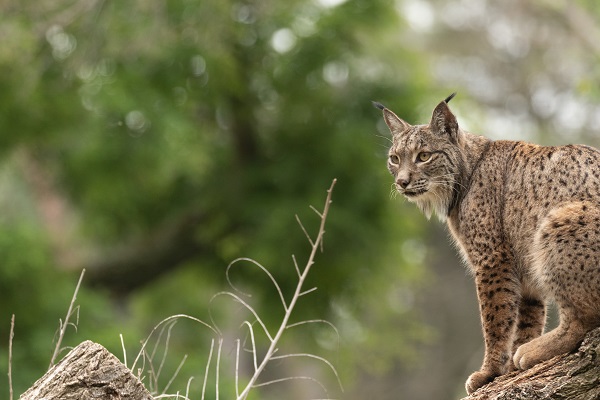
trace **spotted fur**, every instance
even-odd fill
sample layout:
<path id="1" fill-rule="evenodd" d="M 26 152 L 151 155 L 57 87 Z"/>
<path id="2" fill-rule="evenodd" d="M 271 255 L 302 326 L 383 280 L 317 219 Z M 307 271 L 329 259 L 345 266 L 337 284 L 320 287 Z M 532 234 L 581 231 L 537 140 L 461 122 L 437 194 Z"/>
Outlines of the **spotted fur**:
<path id="1" fill-rule="evenodd" d="M 548 147 L 517 141 L 495 141 L 461 130 L 447 103 L 452 96 L 436 106 L 429 124 L 412 126 L 381 105 L 384 117 L 393 137 L 388 163 L 397 190 L 422 210 L 428 218 L 434 213 L 447 224 L 458 248 L 474 277 L 478 296 L 485 347 L 485 354 L 482 367 L 468 378 L 466 385 L 469 394 L 498 376 L 517 368 L 526 369 L 553 356 L 574 350 L 587 331 L 600 325 L 600 151 L 587 146 L 575 145 Z M 546 301 L 554 300 L 559 308 L 560 322 L 558 328 L 543 334 L 546 314 Z"/>

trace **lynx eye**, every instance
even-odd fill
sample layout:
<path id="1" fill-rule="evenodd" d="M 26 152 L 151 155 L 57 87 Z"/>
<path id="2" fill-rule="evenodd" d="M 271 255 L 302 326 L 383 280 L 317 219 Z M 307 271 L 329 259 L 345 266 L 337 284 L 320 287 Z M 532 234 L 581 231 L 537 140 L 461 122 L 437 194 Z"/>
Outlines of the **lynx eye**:
<path id="1" fill-rule="evenodd" d="M 432 155 L 432 153 L 428 152 L 420 152 L 417 156 L 417 161 L 420 162 L 426 162 L 430 160 Z"/>
<path id="2" fill-rule="evenodd" d="M 389 161 L 393 164 L 399 164 L 400 161 L 398 156 L 393 154 L 389 156 Z"/>

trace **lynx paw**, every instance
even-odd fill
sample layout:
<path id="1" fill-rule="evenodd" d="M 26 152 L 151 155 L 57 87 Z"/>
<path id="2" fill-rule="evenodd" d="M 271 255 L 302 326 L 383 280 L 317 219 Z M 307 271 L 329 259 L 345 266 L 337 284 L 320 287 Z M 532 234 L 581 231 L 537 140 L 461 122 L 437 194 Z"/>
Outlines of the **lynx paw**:
<path id="1" fill-rule="evenodd" d="M 481 387 L 494 380 L 494 378 L 498 375 L 486 370 L 481 370 L 475 372 L 471 374 L 466 383 L 466 390 L 469 395 Z"/>
<path id="2" fill-rule="evenodd" d="M 548 354 L 544 348 L 538 345 L 538 341 L 535 340 L 519 346 L 513 357 L 513 361 L 515 366 L 519 369 L 524 370 L 530 368 L 536 364 L 549 358 Z"/>

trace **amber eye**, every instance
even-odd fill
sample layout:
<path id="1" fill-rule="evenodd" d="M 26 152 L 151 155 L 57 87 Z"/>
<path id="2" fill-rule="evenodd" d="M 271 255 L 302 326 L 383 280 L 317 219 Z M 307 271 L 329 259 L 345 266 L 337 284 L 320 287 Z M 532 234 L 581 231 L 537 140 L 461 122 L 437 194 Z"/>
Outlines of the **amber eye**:
<path id="1" fill-rule="evenodd" d="M 428 152 L 420 152 L 417 156 L 417 161 L 420 162 L 426 162 L 430 160 L 432 155 L 432 153 Z"/>
<path id="2" fill-rule="evenodd" d="M 396 155 L 390 155 L 389 157 L 389 161 L 393 164 L 399 164 L 399 157 Z"/>

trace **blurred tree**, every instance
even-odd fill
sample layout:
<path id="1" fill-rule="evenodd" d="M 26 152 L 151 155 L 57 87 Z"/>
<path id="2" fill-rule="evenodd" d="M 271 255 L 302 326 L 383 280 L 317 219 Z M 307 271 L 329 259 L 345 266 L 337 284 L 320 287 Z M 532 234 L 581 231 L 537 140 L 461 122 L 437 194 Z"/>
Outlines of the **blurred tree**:
<path id="1" fill-rule="evenodd" d="M 597 81 L 600 77 L 598 65 L 600 36 L 599 11 L 595 2 L 562 0 L 550 2 L 540 1 L 528 2 L 510 1 L 499 3 L 466 0 L 445 2 L 435 0 L 427 3 L 437 24 L 425 34 L 420 36 L 422 46 L 431 50 L 433 78 L 442 84 L 452 84 L 461 88 L 472 98 L 454 106 L 473 130 L 497 138 L 537 141 L 554 144 L 584 140 L 589 144 L 598 145 L 600 133 Z"/>
<path id="2" fill-rule="evenodd" d="M 41 5 L 9 1 L 1 6 L 3 47 L 0 51 L 0 114 L 1 146 L 10 180 L 2 195 L 16 210 L 2 217 L 2 232 L 10 239 L 1 255 L 15 258 L 0 271 L 2 284 L 16 289 L 27 279 L 41 297 L 28 301 L 29 322 L 17 315 L 18 337 L 27 354 L 37 353 L 51 337 L 37 333 L 38 312 L 56 321 L 68 304 L 70 283 L 60 272 L 88 267 L 87 283 L 101 289 L 84 302 L 99 304 L 83 311 L 80 335 L 107 335 L 98 342 L 115 344 L 118 331 L 141 335 L 166 315 L 182 312 L 193 314 L 205 311 L 211 292 L 223 284 L 225 266 L 235 257 L 250 256 L 272 269 L 286 290 L 294 286 L 296 276 L 290 254 L 304 260 L 308 246 L 293 217 L 297 213 L 308 227 L 317 222 L 307 204 L 319 204 L 333 177 L 339 178 L 323 253 L 310 281 L 320 289 L 305 300 L 305 316 L 328 318 L 341 326 L 343 369 L 349 377 L 358 365 L 369 371 L 385 371 L 394 357 L 410 355 L 411 343 L 424 334 L 413 315 L 410 299 L 422 257 L 409 257 L 421 242 L 413 238 L 403 255 L 399 244 L 422 233 L 419 215 L 407 216 L 392 210 L 385 160 L 386 139 L 376 137 L 379 114 L 371 108 L 370 99 L 381 99 L 410 120 L 429 82 L 420 56 L 397 45 L 403 26 L 392 0 L 304 1 L 147 1 L 64 0 Z M 258 295 L 260 309 L 274 321 L 279 315 L 265 281 L 243 268 L 234 277 Z M 9 313 L 20 311 L 23 299 L 9 291 L 0 315 L 8 330 Z M 193 352 L 198 340 L 192 328 L 171 351 Z M 44 364 L 17 365 L 22 378 L 39 376 Z M 121 308 L 113 311 L 96 293 L 109 293 Z M 55 290 L 62 291 L 56 304 L 45 304 Z M 31 237 L 20 234 L 25 226 L 31 230 Z"/>

